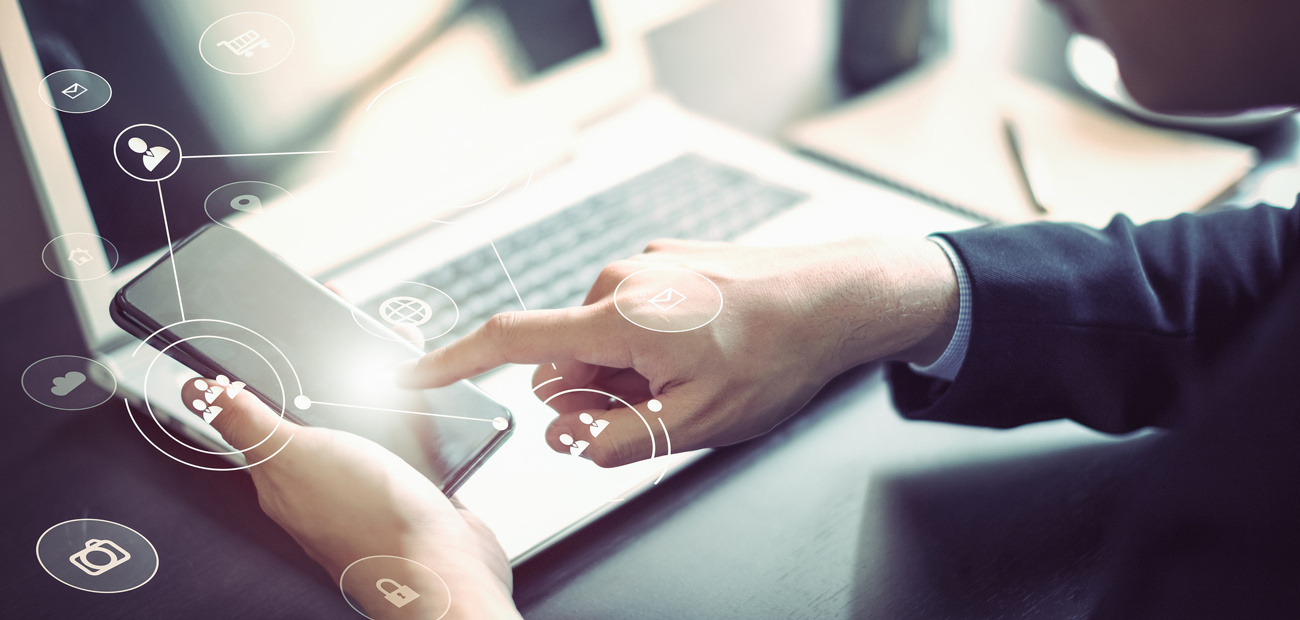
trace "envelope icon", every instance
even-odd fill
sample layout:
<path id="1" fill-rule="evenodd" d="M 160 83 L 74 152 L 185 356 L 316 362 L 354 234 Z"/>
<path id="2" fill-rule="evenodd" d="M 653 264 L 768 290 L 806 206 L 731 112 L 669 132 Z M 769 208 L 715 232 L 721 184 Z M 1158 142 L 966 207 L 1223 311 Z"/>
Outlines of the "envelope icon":
<path id="1" fill-rule="evenodd" d="M 684 301 L 686 296 L 670 287 L 665 289 L 650 299 L 649 303 L 663 311 L 667 311 Z"/>
<path id="2" fill-rule="evenodd" d="M 60 92 L 71 99 L 74 99 L 89 91 L 87 88 L 78 83 L 74 83 L 67 87 Z"/>

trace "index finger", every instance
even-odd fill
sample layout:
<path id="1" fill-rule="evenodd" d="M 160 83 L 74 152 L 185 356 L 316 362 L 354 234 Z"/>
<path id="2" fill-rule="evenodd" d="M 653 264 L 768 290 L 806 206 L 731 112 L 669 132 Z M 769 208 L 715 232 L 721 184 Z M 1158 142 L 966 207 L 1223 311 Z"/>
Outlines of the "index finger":
<path id="1" fill-rule="evenodd" d="M 634 331 L 620 329 L 608 318 L 612 312 L 604 303 L 565 309 L 510 312 L 495 315 L 483 325 L 450 345 L 432 351 L 398 371 L 399 384 L 411 389 L 443 387 L 457 381 L 478 375 L 508 363 L 523 364 L 539 364 L 573 359 L 600 366 L 629 367 L 631 357 L 627 340 Z"/>

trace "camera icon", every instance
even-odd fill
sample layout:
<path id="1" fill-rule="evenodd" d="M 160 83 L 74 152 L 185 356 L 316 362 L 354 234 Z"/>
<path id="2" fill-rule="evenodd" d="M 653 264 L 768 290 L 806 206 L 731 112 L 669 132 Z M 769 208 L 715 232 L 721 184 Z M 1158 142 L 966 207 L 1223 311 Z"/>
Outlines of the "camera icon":
<path id="1" fill-rule="evenodd" d="M 117 566 L 130 560 L 132 555 L 111 540 L 91 539 L 85 543 L 85 548 L 69 557 L 69 561 L 75 566 L 90 576 L 97 576 L 106 572 Z M 91 556 L 96 553 L 101 554 L 108 557 L 107 563 L 97 563 L 91 560 Z"/>

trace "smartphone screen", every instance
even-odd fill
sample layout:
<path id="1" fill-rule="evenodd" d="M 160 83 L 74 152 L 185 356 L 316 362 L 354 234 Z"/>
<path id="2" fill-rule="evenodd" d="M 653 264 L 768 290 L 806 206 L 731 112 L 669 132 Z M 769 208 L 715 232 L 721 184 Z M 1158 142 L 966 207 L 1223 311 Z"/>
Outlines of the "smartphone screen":
<path id="1" fill-rule="evenodd" d="M 419 356 L 422 352 L 381 324 L 235 230 L 211 224 L 175 247 L 174 261 L 166 256 L 119 291 L 115 316 L 134 323 L 133 333 L 162 331 L 148 342 L 209 378 L 222 373 L 232 381 L 239 381 L 276 411 L 299 423 L 343 430 L 374 440 L 407 461 L 449 494 L 508 436 L 513 424 L 508 410 L 467 381 L 434 390 L 407 391 L 396 386 L 390 369 L 393 364 Z"/>

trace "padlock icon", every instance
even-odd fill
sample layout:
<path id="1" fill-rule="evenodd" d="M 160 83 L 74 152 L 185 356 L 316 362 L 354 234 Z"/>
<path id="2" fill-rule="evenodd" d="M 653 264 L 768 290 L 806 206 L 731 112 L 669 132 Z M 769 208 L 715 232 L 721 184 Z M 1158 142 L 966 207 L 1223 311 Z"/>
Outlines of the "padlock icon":
<path id="1" fill-rule="evenodd" d="M 376 582 L 376 587 L 380 592 L 384 594 L 385 599 L 396 607 L 400 608 L 412 601 L 419 598 L 420 594 L 408 586 L 400 584 L 392 579 L 383 578 Z M 385 584 L 391 584 L 393 589 L 386 589 Z"/>

